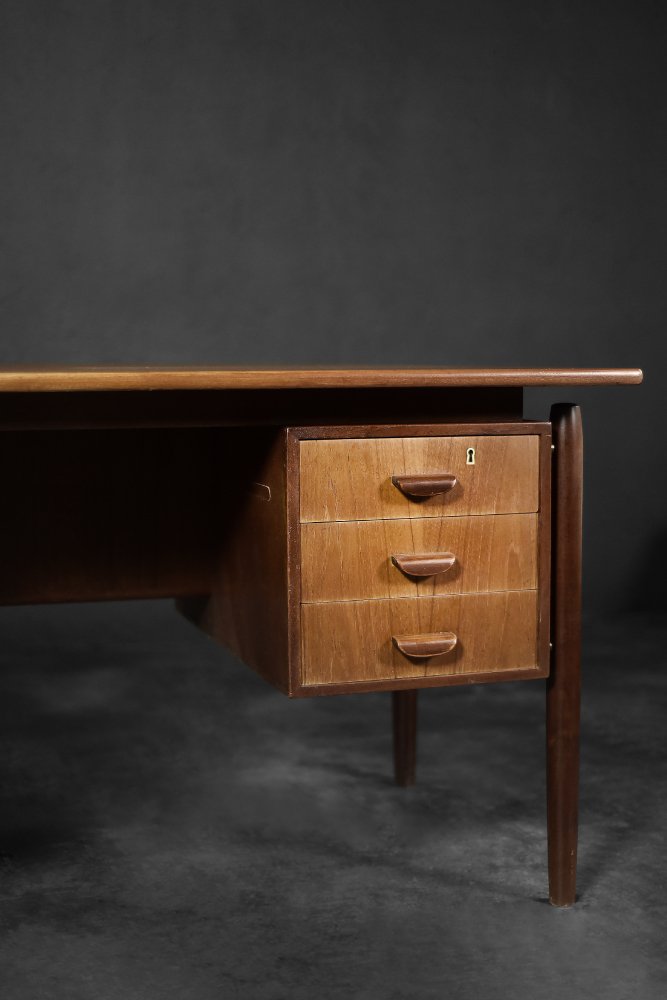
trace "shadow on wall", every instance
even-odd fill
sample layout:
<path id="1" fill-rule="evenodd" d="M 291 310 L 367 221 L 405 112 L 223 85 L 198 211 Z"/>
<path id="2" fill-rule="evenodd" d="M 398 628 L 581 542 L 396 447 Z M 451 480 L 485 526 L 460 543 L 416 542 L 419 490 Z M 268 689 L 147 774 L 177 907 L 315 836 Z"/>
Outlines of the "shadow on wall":
<path id="1" fill-rule="evenodd" d="M 646 540 L 644 551 L 633 586 L 623 609 L 632 612 L 647 612 L 655 614 L 667 614 L 667 587 L 664 582 L 667 565 L 667 525 L 659 530 Z"/>

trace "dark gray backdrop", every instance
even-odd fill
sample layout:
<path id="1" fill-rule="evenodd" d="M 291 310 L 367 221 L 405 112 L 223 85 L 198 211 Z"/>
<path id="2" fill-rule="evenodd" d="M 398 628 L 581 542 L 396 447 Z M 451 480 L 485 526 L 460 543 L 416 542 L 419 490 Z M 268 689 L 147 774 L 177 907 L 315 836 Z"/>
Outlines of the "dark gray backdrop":
<path id="1" fill-rule="evenodd" d="M 666 237 L 665 5 L 657 3 L 388 0 L 196 0 L 189 2 L 130 0 L 2 0 L 1 10 L 0 159 L 1 239 L 0 364 L 87 363 L 547 365 L 641 365 L 648 378 L 642 388 L 559 392 L 583 403 L 587 442 L 586 602 L 592 612 L 666 607 L 661 575 L 667 556 L 664 448 L 658 398 L 663 389 Z M 554 394 L 529 393 L 529 415 L 543 416 Z"/>

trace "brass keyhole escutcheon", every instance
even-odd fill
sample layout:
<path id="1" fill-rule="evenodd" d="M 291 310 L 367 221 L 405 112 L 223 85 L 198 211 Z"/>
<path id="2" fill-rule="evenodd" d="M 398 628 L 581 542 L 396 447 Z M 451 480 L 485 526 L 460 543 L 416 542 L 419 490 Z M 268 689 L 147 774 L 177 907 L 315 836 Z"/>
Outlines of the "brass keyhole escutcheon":
<path id="1" fill-rule="evenodd" d="M 469 465 L 475 465 L 475 450 L 472 446 L 467 449 L 467 453 L 466 464 Z"/>

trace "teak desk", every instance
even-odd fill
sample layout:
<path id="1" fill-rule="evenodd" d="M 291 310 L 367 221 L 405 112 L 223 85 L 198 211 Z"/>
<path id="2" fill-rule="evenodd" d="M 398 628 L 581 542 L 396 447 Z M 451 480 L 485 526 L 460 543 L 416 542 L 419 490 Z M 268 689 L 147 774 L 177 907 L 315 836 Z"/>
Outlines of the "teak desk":
<path id="1" fill-rule="evenodd" d="M 174 596 L 183 613 L 229 647 L 270 682 L 291 697 L 385 690 L 393 692 L 395 774 L 400 785 L 414 782 L 417 689 L 454 684 L 547 678 L 547 782 L 550 901 L 559 906 L 575 901 L 578 789 L 582 462 L 582 433 L 579 407 L 567 403 L 553 406 L 549 422 L 523 421 L 523 386 L 634 385 L 643 379 L 640 370 L 504 369 L 212 370 L 144 368 L 0 371 L 1 525 L 0 605 Z"/>

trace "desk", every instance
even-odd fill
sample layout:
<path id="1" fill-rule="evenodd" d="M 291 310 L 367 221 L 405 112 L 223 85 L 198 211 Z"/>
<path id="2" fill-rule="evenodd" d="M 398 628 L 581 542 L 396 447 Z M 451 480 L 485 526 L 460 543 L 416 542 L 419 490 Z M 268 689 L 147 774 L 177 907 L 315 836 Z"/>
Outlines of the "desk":
<path id="1" fill-rule="evenodd" d="M 553 406 L 549 421 L 523 420 L 523 387 L 637 384 L 643 377 L 638 369 L 396 369 L 275 370 L 139 368 L 0 371 L 0 452 L 2 460 L 0 605 L 173 597 L 179 610 L 291 698 L 383 690 L 392 691 L 395 775 L 401 785 L 415 781 L 418 690 L 422 687 L 547 679 L 547 811 L 550 901 L 562 907 L 575 901 L 577 847 L 581 564 L 582 435 L 580 410 L 570 403 Z"/>

